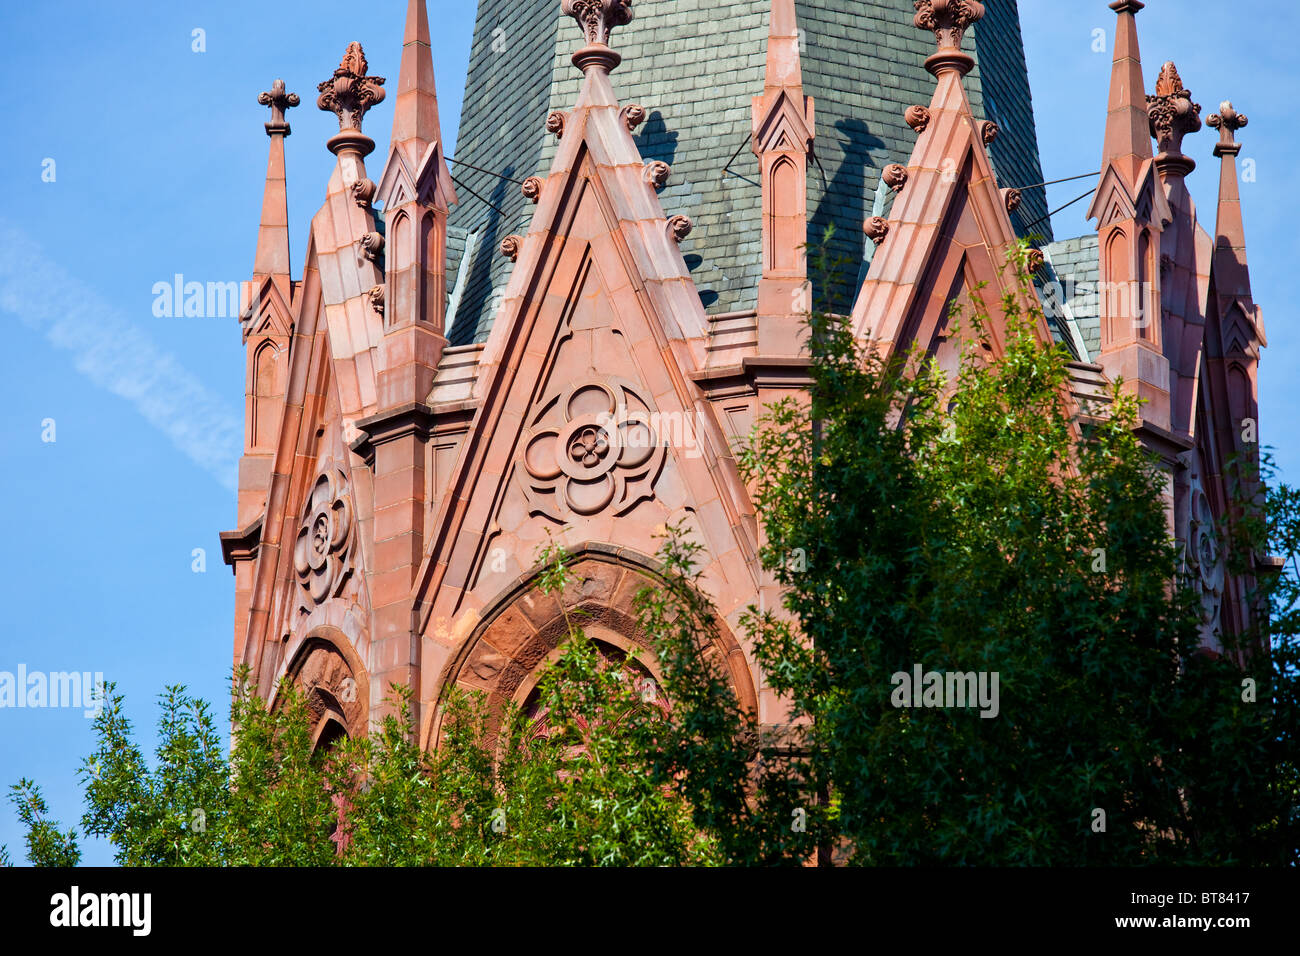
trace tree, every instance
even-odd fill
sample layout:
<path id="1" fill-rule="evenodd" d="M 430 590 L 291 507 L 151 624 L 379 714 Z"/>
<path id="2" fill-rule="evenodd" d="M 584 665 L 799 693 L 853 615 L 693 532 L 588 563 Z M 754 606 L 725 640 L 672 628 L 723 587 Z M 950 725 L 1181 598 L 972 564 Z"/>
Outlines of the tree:
<path id="1" fill-rule="evenodd" d="M 543 673 L 539 687 L 543 717 L 513 707 L 493 716 L 480 697 L 454 691 L 447 698 L 441 744 L 432 754 L 417 745 L 406 688 L 391 687 L 391 712 L 371 736 L 342 741 L 324 752 L 313 747 L 308 704 L 292 682 L 282 682 L 271 710 L 242 671 L 233 684 L 231 716 L 235 732 L 228 757 L 206 703 L 192 698 L 180 687 L 168 687 L 160 697 L 159 743 L 151 766 L 137 744 L 120 694 L 110 685 L 94 727 L 98 745 L 80 769 L 88 806 L 82 820 L 85 833 L 108 838 L 121 865 L 676 865 L 715 861 L 712 839 L 693 826 L 689 806 L 653 769 L 670 711 L 663 698 L 635 680 L 635 660 L 609 660 L 572 617 L 559 659 Z M 11 789 L 22 821 L 28 830 L 28 860 L 37 865 L 75 865 L 80 857 L 76 834 L 46 820 L 47 808 L 35 784 L 25 780 Z M 542 552 L 544 593 L 560 592 L 569 582 L 568 555 L 556 545 Z"/>
<path id="2" fill-rule="evenodd" d="M 973 309 L 953 315 L 970 332 L 954 382 L 916 356 L 886 363 L 832 314 L 812 314 L 813 380 L 808 403 L 782 401 L 759 423 L 741 460 L 767 533 L 763 563 L 785 587 L 784 614 L 752 611 L 747 622 L 771 686 L 790 699 L 810 751 L 808 787 L 830 787 L 837 836 L 860 864 L 1101 864 L 1294 860 L 1295 840 L 1275 790 L 1282 752 L 1294 767 L 1295 670 L 1254 706 L 1241 701 L 1242 673 L 1226 658 L 1212 662 L 1196 652 L 1199 636 L 1193 596 L 1176 583 L 1176 550 L 1164 527 L 1163 476 L 1135 437 L 1137 405 L 1115 388 L 1107 415 L 1082 427 L 1066 412 L 1067 355 L 1038 341 L 1024 303 L 1033 300 L 1020 249 L 1020 293 L 1004 296 L 1005 355 L 991 363 L 980 344 L 989 319 Z M 986 706 L 950 706 L 965 674 L 987 681 Z M 1273 653 L 1279 663 L 1293 653 L 1294 638 Z M 926 693 L 909 685 L 920 671 Z M 785 555 L 807 555 L 797 569 Z"/>
<path id="3" fill-rule="evenodd" d="M 436 749 L 419 748 L 405 688 L 391 687 L 392 711 L 370 735 L 313 751 L 307 705 L 291 683 L 282 684 L 272 711 L 241 673 L 232 698 L 233 747 L 227 757 L 207 706 L 173 687 L 163 693 L 159 745 L 151 768 L 112 689 L 95 725 L 99 745 L 80 771 L 87 792 L 84 832 L 109 838 L 123 865 L 678 864 L 1007 864 L 1292 863 L 1299 861 L 1300 495 L 1248 460 L 1234 463 L 1234 505 L 1221 528 L 1233 571 L 1252 581 L 1260 626 L 1218 657 L 1201 652 L 1198 600 L 1181 580 L 1161 501 L 1165 478 L 1134 435 L 1138 407 L 1116 387 L 1105 415 L 1082 423 L 1067 412 L 1067 355 L 1036 339 L 1023 246 L 1016 262 L 1022 289 L 1003 298 L 1005 353 L 990 362 L 979 342 L 991 323 L 975 309 L 953 315 L 968 342 L 951 382 L 916 353 L 887 363 L 826 309 L 809 316 L 813 379 L 807 402 L 781 401 L 761 419 L 739 457 L 764 526 L 763 566 L 786 588 L 779 610 L 750 608 L 743 621 L 770 686 L 791 703 L 787 725 L 767 728 L 739 704 L 715 647 L 716 613 L 696 582 L 697 545 L 681 527 L 669 529 L 661 554 L 663 579 L 638 595 L 639 624 L 651 638 L 665 686 L 647 693 L 634 657 L 610 657 L 570 617 L 562 654 L 541 676 L 535 710 L 490 711 L 482 697 L 449 691 Z M 26 779 L 12 788 L 34 864 L 73 864 L 79 859 L 76 834 L 50 822 L 39 790 Z M 567 554 L 556 545 L 541 552 L 541 590 L 554 594 L 568 585 Z"/>

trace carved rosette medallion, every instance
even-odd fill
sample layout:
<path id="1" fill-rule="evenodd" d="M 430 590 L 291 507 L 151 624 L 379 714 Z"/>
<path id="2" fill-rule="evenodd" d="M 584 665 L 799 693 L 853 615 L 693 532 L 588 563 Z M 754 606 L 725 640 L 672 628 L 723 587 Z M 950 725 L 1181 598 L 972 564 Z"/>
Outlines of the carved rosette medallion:
<path id="1" fill-rule="evenodd" d="M 1187 546 L 1187 561 L 1191 576 L 1190 583 L 1201 599 L 1203 625 L 1208 634 L 1219 630 L 1225 579 L 1225 570 L 1212 508 L 1199 476 L 1194 474 L 1190 483 L 1189 505 L 1190 509 Z"/>
<path id="2" fill-rule="evenodd" d="M 353 517 L 347 480 L 342 470 L 329 465 L 316 480 L 308 497 L 293 552 L 294 566 L 299 583 L 312 603 L 317 605 L 340 594 L 353 569 Z"/>
<path id="3" fill-rule="evenodd" d="M 655 418 L 648 405 L 628 382 L 613 380 L 577 382 L 552 395 L 523 440 L 523 454 L 515 469 L 531 511 L 561 521 L 573 515 L 590 516 L 609 510 L 620 516 L 653 495 L 653 486 L 662 469 L 666 451 L 654 427 Z"/>

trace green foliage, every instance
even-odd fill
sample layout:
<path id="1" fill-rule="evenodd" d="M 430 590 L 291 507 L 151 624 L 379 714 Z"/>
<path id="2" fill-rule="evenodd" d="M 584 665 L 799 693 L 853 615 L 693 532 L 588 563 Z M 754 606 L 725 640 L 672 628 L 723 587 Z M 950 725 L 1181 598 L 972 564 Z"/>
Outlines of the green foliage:
<path id="1" fill-rule="evenodd" d="M 751 611 L 748 623 L 770 683 L 808 724 L 814 779 L 831 781 L 840 835 L 860 864 L 1109 864 L 1275 861 L 1295 852 L 1277 835 L 1269 788 L 1276 762 L 1255 760 L 1271 746 L 1271 708 L 1241 702 L 1241 674 L 1227 658 L 1211 662 L 1196 654 L 1198 619 L 1189 594 L 1175 588 L 1176 555 L 1161 502 L 1164 479 L 1135 436 L 1137 406 L 1116 388 L 1107 417 L 1082 431 L 1064 410 L 1068 375 L 1064 350 L 1042 346 L 1021 303 L 1032 296 L 1021 259 L 1022 296 L 1006 295 L 1004 355 L 992 363 L 979 343 L 990 324 L 984 314 L 953 315 L 973 331 L 952 382 L 917 355 L 886 365 L 836 317 L 814 312 L 811 331 L 815 355 L 810 403 L 781 402 L 759 423 L 740 461 L 768 533 L 763 562 L 786 588 L 783 613 Z M 894 706 L 892 674 L 926 671 L 998 674 L 1000 713 L 984 719 L 978 709 Z M 1094 831 L 1095 809 L 1106 811 L 1105 832 Z M 798 569 L 786 557 L 806 554 Z"/>
<path id="2" fill-rule="evenodd" d="M 26 840 L 28 858 L 33 865 L 54 867 L 75 866 L 80 860 L 81 855 L 75 830 L 63 831 L 54 823 L 46 819 L 48 808 L 40 789 L 33 781 L 23 778 L 16 784 L 10 786 L 10 802 L 14 804 L 20 821 L 27 831 Z M 3 855 L 3 863 L 9 863 L 7 848 Z"/>
<path id="3" fill-rule="evenodd" d="M 1166 529 L 1163 475 L 1135 436 L 1139 408 L 1116 388 L 1106 416 L 1084 427 L 1067 415 L 1068 357 L 1040 341 L 1021 248 L 1021 293 L 1004 297 L 1001 357 L 991 362 L 979 343 L 994 326 L 978 311 L 952 316 L 971 335 L 950 380 L 919 353 L 886 363 L 825 309 L 811 314 L 812 383 L 806 402 L 787 400 L 770 407 L 737 458 L 764 524 L 763 565 L 785 589 L 779 608 L 750 608 L 742 621 L 769 686 L 789 702 L 787 722 L 770 727 L 737 700 L 714 611 L 697 582 L 698 546 L 681 526 L 667 529 L 660 577 L 637 597 L 640 630 L 650 639 L 662 687 L 645 680 L 652 668 L 589 637 L 566 599 L 567 634 L 524 711 L 451 688 L 437 704 L 436 748 L 421 747 L 409 690 L 391 686 L 385 715 L 367 736 L 315 748 L 309 703 L 291 681 L 279 685 L 270 708 L 244 672 L 236 675 L 231 704 L 233 745 L 227 754 L 206 704 L 171 686 L 160 696 L 159 747 L 147 760 L 111 685 L 94 726 L 98 745 L 79 771 L 87 795 L 83 832 L 108 838 L 121 865 L 773 865 L 846 860 L 860 864 L 1297 863 L 1300 840 L 1297 680 L 1300 666 L 1300 495 L 1248 461 L 1233 463 L 1234 503 L 1222 529 L 1232 572 L 1249 580 L 1262 627 L 1217 657 L 1200 653 L 1200 604 L 1178 581 L 1179 554 Z M 925 671 L 997 674 L 997 709 L 900 706 L 893 675 Z M 80 859 L 76 833 L 52 823 L 38 787 L 24 779 L 10 789 L 35 865 L 73 865 Z M 568 554 L 552 545 L 540 555 L 539 589 L 562 597 L 571 582 Z M 813 270 L 835 273 L 822 245 Z"/>
<path id="4" fill-rule="evenodd" d="M 153 762 L 145 760 L 124 713 L 124 700 L 110 684 L 94 727 L 98 745 L 79 771 L 86 791 L 85 833 L 108 838 L 120 865 L 244 865 L 277 866 L 371 865 L 703 865 L 717 860 L 712 840 L 695 827 L 689 805 L 656 771 L 670 712 L 661 694 L 637 679 L 635 659 L 611 660 L 584 632 L 579 619 L 570 616 L 567 639 L 537 685 L 541 714 L 527 714 L 517 707 L 493 714 L 482 699 L 453 689 L 443 703 L 440 744 L 432 753 L 418 746 L 407 688 L 392 687 L 388 714 L 369 737 L 342 741 L 325 751 L 313 747 L 308 703 L 292 682 L 282 682 L 270 709 L 243 672 L 236 677 L 232 698 L 233 745 L 227 757 L 206 704 L 171 686 L 160 696 L 159 743 Z M 28 859 L 35 865 L 74 865 L 80 857 L 75 834 L 46 821 L 47 808 L 35 785 L 25 779 L 11 790 L 28 835 Z M 569 583 L 566 553 L 554 546 L 543 553 L 542 590 L 559 594 Z"/>

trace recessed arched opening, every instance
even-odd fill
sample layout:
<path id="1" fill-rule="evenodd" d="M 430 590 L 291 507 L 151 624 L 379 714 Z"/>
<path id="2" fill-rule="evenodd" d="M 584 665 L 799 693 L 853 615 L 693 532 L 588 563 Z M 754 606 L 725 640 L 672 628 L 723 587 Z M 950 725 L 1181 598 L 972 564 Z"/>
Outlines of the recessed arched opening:
<path id="1" fill-rule="evenodd" d="M 656 661 L 625 636 L 605 626 L 596 625 L 583 627 L 584 632 L 594 645 L 599 658 L 599 669 L 613 672 L 629 683 L 642 700 L 659 706 L 665 711 L 670 709 Z M 515 693 L 513 699 L 529 722 L 529 737 L 544 737 L 550 734 L 548 703 L 543 694 L 542 678 L 546 668 L 560 657 L 563 649 L 557 647 L 546 656 Z"/>
<path id="2" fill-rule="evenodd" d="M 327 749 L 343 737 L 364 735 L 368 726 L 369 693 L 368 680 L 345 636 L 337 628 L 324 626 L 314 629 L 298 647 L 284 673 L 303 696 L 308 710 L 314 750 Z M 278 684 L 269 704 L 273 708 L 279 706 L 281 689 Z"/>
<path id="3" fill-rule="evenodd" d="M 798 188 L 798 173 L 791 159 L 783 157 L 773 164 L 770 176 L 771 188 L 769 193 L 770 213 L 768 234 L 770 246 L 768 253 L 770 266 L 774 271 L 786 272 L 795 270 L 802 242 L 807 238 L 794 236 L 800 204 L 805 202 L 804 192 Z"/>
<path id="4" fill-rule="evenodd" d="M 1105 282 L 1103 316 L 1106 323 L 1105 341 L 1121 341 L 1130 334 L 1134 305 L 1130 291 L 1129 239 L 1123 229 L 1114 228 L 1106 240 L 1105 255 L 1106 268 L 1101 281 Z"/>
<path id="5" fill-rule="evenodd" d="M 253 360 L 252 407 L 249 431 L 253 438 L 253 446 L 259 448 L 273 448 L 277 439 L 280 422 L 275 412 L 280 406 L 284 386 L 282 370 L 287 363 L 278 361 L 279 347 L 269 338 L 258 345 Z"/>
<path id="6" fill-rule="evenodd" d="M 432 748 L 440 738 L 445 698 L 452 688 L 486 695 L 489 713 L 489 735 L 495 736 L 507 705 L 512 702 L 527 709 L 536 705 L 535 689 L 546 663 L 557 655 L 572 622 L 579 624 L 613 665 L 632 657 L 633 680 L 648 677 L 663 686 L 651 639 L 637 624 L 636 597 L 641 588 L 661 586 L 664 580 L 659 565 L 651 559 L 620 550 L 585 545 L 572 551 L 569 567 L 574 580 L 562 598 L 541 593 L 537 586 L 540 568 L 507 589 L 485 608 L 480 622 L 443 669 L 433 707 L 429 708 L 421 734 L 422 745 Z M 758 700 L 744 653 L 724 620 L 714 614 L 715 627 L 705 652 L 727 675 L 741 707 L 754 711 Z"/>
<path id="7" fill-rule="evenodd" d="M 1137 338 L 1150 341 L 1156 337 L 1155 324 L 1159 316 L 1159 302 L 1152 285 L 1152 277 L 1154 273 L 1154 250 L 1149 230 L 1143 229 L 1140 234 L 1138 245 L 1138 272 L 1136 296 L 1136 321 Z"/>

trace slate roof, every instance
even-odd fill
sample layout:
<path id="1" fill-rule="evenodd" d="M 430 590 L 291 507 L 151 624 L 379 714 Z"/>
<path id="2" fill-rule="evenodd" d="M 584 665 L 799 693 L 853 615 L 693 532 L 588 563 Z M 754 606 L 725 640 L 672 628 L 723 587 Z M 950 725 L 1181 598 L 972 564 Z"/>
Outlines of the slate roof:
<path id="1" fill-rule="evenodd" d="M 1059 284 L 1059 291 L 1054 289 L 1045 297 L 1044 306 L 1048 312 L 1063 312 L 1066 319 L 1072 322 L 1089 353 L 1081 359 L 1095 360 L 1100 351 L 1100 330 L 1099 299 L 1096 293 L 1096 285 L 1099 279 L 1098 238 L 1096 234 L 1088 234 L 1079 237 L 1057 241 L 1043 247 L 1044 256 Z M 1054 302 L 1063 302 L 1064 309 L 1053 309 Z"/>
<path id="2" fill-rule="evenodd" d="M 666 214 L 687 214 L 695 228 L 681 246 L 706 308 L 711 314 L 753 309 L 761 270 L 758 165 L 749 143 L 752 98 L 763 91 L 769 0 L 637 0 L 633 23 L 616 31 L 611 44 L 625 59 L 611 79 L 622 104 L 641 104 L 649 115 L 635 136 L 643 158 L 669 162 L 673 176 L 659 195 Z M 554 0 L 480 0 L 457 142 L 457 163 L 451 164 L 461 201 L 450 220 L 459 230 L 478 233 L 468 262 L 449 261 L 449 274 L 467 268 L 464 289 L 450 334 L 453 345 L 484 340 L 512 265 L 496 249 L 506 234 L 524 233 L 532 208 L 511 180 L 544 174 L 555 152 L 555 139 L 543 128 L 548 112 L 572 108 L 581 77 L 568 58 L 581 44 L 579 31 Z M 917 137 L 902 121 L 906 106 L 930 101 L 935 82 L 922 65 L 935 46 L 931 35 L 912 26 L 912 0 L 869 0 L 848 5 L 832 0 L 797 0 L 804 91 L 815 100 L 817 136 L 808 177 L 809 237 L 814 242 L 833 224 L 836 237 L 831 253 L 845 259 L 844 282 L 827 306 L 845 311 L 864 253 L 863 220 L 869 215 L 883 165 L 907 161 Z M 1001 186 L 1023 186 L 1043 181 L 1015 3 L 992 3 L 973 31 L 977 67 L 966 83 L 975 115 L 998 121 L 1002 132 L 990 148 Z M 1046 213 L 1045 196 L 1039 189 L 1028 191 L 1013 221 L 1019 231 Z M 1043 221 L 1030 230 L 1050 238 L 1050 223 Z"/>

